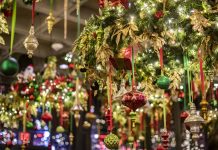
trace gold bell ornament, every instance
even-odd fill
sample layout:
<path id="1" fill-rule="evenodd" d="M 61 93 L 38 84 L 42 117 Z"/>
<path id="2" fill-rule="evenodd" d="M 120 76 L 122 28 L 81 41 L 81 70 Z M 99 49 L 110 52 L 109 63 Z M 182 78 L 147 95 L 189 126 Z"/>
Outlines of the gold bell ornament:
<path id="1" fill-rule="evenodd" d="M 26 47 L 27 53 L 29 58 L 32 58 L 33 55 L 35 50 L 36 50 L 39 44 L 38 41 L 35 36 L 34 26 L 31 26 L 29 32 L 29 34 L 24 41 L 24 44 L 23 42 L 25 49 Z"/>
<path id="2" fill-rule="evenodd" d="M 50 34 L 53 28 L 55 21 L 55 17 L 54 19 L 53 13 L 50 12 L 48 17 L 46 18 L 48 30 L 49 35 Z"/>

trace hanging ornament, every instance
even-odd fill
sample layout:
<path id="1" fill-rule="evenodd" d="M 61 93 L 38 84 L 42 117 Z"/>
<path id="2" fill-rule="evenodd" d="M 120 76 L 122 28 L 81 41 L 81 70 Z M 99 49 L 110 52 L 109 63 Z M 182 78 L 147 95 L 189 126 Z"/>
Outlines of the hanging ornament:
<path id="1" fill-rule="evenodd" d="M 162 144 L 165 149 L 168 149 L 169 145 L 169 132 L 168 134 L 167 130 L 163 130 L 161 134 L 161 138 Z"/>
<path id="2" fill-rule="evenodd" d="M 71 110 L 74 114 L 74 116 L 76 127 L 80 126 L 79 125 L 79 121 L 81 116 L 80 117 L 80 112 L 84 110 L 83 109 L 81 105 L 82 104 L 75 104 L 72 108 Z"/>
<path id="3" fill-rule="evenodd" d="M 196 109 L 196 107 L 194 103 L 191 103 L 190 106 L 190 115 L 186 118 L 184 122 L 186 126 L 188 126 L 190 129 L 191 134 L 192 132 L 192 138 L 195 142 L 196 141 L 199 139 L 200 129 L 201 124 L 205 121 L 204 120 L 201 116 L 197 114 Z"/>
<path id="4" fill-rule="evenodd" d="M 13 76 L 17 74 L 19 70 L 19 65 L 16 59 L 12 57 L 10 57 L 2 61 L 2 63 L 0 65 L 0 69 L 3 74 L 3 75 L 8 76 Z"/>
<path id="5" fill-rule="evenodd" d="M 96 115 L 94 113 L 90 112 L 86 113 L 86 116 L 85 116 L 88 121 L 92 122 L 96 119 Z"/>
<path id="6" fill-rule="evenodd" d="M 62 126 L 58 126 L 56 129 L 57 134 L 58 133 L 62 133 L 66 131 L 65 130 Z"/>
<path id="7" fill-rule="evenodd" d="M 50 12 L 48 17 L 46 18 L 48 29 L 48 33 L 51 34 L 55 21 L 55 19 L 53 15 L 54 14 Z"/>
<path id="8" fill-rule="evenodd" d="M 48 111 L 47 111 L 43 113 L 41 117 L 41 118 L 43 121 L 47 122 L 51 121 L 53 117 L 52 116 Z"/>
<path id="9" fill-rule="evenodd" d="M 27 121 L 26 126 L 28 129 L 32 129 L 34 126 L 32 122 L 31 121 Z"/>
<path id="10" fill-rule="evenodd" d="M 9 58 L 6 59 L 1 62 L 0 67 L 0 71 L 4 74 L 2 75 L 8 76 L 12 76 L 16 74 L 17 74 L 18 70 L 19 70 L 19 66 L 17 60 L 11 57 L 10 56 L 11 56 L 13 51 L 13 47 L 15 31 L 16 23 L 16 19 L 17 5 L 16 0 L 14 0 L 13 3 L 13 11 L 12 15 L 11 30 L 11 37 L 10 44 Z"/>
<path id="11" fill-rule="evenodd" d="M 50 0 L 50 10 L 49 15 L 46 19 L 48 28 L 48 33 L 51 34 L 55 21 L 55 19 L 53 15 L 53 0 Z"/>
<path id="12" fill-rule="evenodd" d="M 165 90 L 169 88 L 170 83 L 170 79 L 167 77 L 162 75 L 157 81 L 157 83 L 158 87 Z"/>
<path id="13" fill-rule="evenodd" d="M 37 49 L 39 44 L 38 41 L 35 36 L 34 26 L 31 26 L 30 31 L 29 29 L 29 34 L 24 41 L 24 44 L 23 42 L 25 49 L 26 47 L 27 53 L 29 58 L 32 58 L 33 55 L 35 50 Z"/>
<path id="14" fill-rule="evenodd" d="M 69 136 L 70 145 L 74 144 L 73 143 L 74 137 L 72 131 Z"/>
<path id="15" fill-rule="evenodd" d="M 139 108 L 145 105 L 147 101 L 147 99 L 142 92 L 136 91 L 136 87 L 134 86 L 132 91 L 128 92 L 127 93 L 123 95 L 122 99 L 122 103 L 123 105 L 128 107 L 129 108 L 134 111 Z"/>
<path id="16" fill-rule="evenodd" d="M 207 109 L 208 103 L 206 99 L 206 94 L 205 85 L 205 81 L 203 68 L 203 64 L 202 51 L 200 48 L 198 51 L 199 62 L 200 66 L 200 71 L 201 83 L 202 99 L 200 103 L 201 107 L 201 112 L 203 116 L 203 119 L 206 120 L 207 120 Z"/>
<path id="17" fill-rule="evenodd" d="M 109 149 L 113 149 L 111 150 L 115 149 L 118 149 L 119 143 L 119 138 L 117 137 L 118 136 L 112 133 L 109 134 L 105 137 L 104 142 L 105 146 Z"/>
<path id="18" fill-rule="evenodd" d="M 33 0 L 32 7 L 32 24 L 29 31 L 29 35 L 26 38 L 23 43 L 25 48 L 26 48 L 28 57 L 31 58 L 32 58 L 33 55 L 35 50 L 37 49 L 39 44 L 38 41 L 35 36 L 34 25 L 35 9 L 35 0 Z"/>
<path id="19" fill-rule="evenodd" d="M 163 75 L 164 64 L 163 57 L 163 48 L 160 48 L 159 53 L 158 57 L 159 55 L 160 66 L 161 71 L 161 75 L 158 79 L 157 81 L 157 85 L 160 89 L 167 90 L 169 87 L 170 83 L 170 79 L 167 77 Z"/>

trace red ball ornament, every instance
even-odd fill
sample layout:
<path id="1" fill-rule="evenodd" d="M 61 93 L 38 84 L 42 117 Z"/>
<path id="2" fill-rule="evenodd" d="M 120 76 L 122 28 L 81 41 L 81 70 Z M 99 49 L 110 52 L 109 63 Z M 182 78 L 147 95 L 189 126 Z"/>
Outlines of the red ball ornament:
<path id="1" fill-rule="evenodd" d="M 178 96 L 178 97 L 183 99 L 185 95 L 183 91 L 181 91 Z"/>
<path id="2" fill-rule="evenodd" d="M 46 112 L 42 114 L 41 119 L 46 122 L 51 121 L 52 120 L 52 116 L 47 110 Z"/>
<path id="3" fill-rule="evenodd" d="M 7 141 L 6 144 L 8 147 L 12 146 L 12 141 Z"/>
<path id="4" fill-rule="evenodd" d="M 68 65 L 69 69 L 74 69 L 75 65 L 71 63 Z"/>
<path id="5" fill-rule="evenodd" d="M 159 19 L 163 17 L 164 15 L 163 11 L 157 11 L 155 14 L 155 18 Z"/>
<path id="6" fill-rule="evenodd" d="M 135 86 L 132 91 L 128 92 L 127 93 L 123 95 L 122 102 L 123 105 L 129 108 L 134 111 L 139 108 L 145 105 L 147 101 L 147 99 L 144 95 L 144 94 L 138 91 L 136 91 Z"/>
<path id="7" fill-rule="evenodd" d="M 29 100 L 33 101 L 35 98 L 33 95 L 30 95 L 29 98 Z"/>

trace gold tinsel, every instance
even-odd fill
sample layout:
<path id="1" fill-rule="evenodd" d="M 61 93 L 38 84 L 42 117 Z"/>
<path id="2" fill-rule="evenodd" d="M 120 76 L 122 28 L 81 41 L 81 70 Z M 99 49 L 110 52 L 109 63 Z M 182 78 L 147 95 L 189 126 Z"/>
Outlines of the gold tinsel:
<path id="1" fill-rule="evenodd" d="M 202 13 L 197 10 L 194 10 L 191 16 L 190 17 L 192 26 L 193 24 L 193 29 L 194 31 L 198 31 L 198 32 L 202 33 L 204 32 L 204 28 L 211 26 L 211 24 L 208 19 L 205 18 L 202 14 Z"/>
<path id="2" fill-rule="evenodd" d="M 1 23 L 0 27 L 0 34 L 1 34 L 2 33 L 4 33 L 9 34 L 7 22 L 3 14 L 0 14 L 0 25 Z M 1 44 L 5 45 L 5 42 L 2 36 L 0 35 L 0 43 Z"/>

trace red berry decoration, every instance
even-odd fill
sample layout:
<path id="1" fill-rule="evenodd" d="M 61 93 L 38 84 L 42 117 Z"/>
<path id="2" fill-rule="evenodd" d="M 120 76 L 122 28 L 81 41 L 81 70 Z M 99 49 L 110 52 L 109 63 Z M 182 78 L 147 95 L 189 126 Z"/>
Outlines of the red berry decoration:
<path id="1" fill-rule="evenodd" d="M 147 100 L 147 99 L 144 95 L 144 94 L 138 91 L 136 91 L 135 86 L 132 91 L 128 92 L 127 93 L 123 95 L 122 102 L 123 105 L 129 108 L 134 111 L 139 108 L 145 105 Z"/>
<path id="2" fill-rule="evenodd" d="M 164 15 L 163 11 L 157 11 L 155 14 L 155 18 L 159 19 L 163 17 Z"/>

